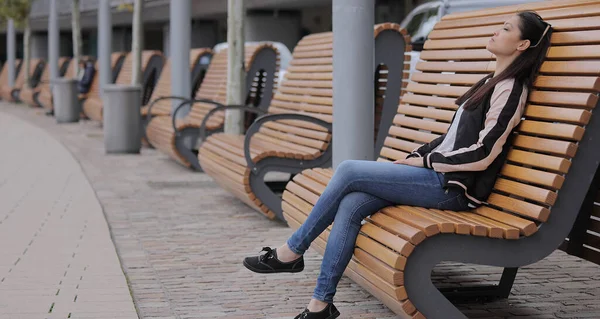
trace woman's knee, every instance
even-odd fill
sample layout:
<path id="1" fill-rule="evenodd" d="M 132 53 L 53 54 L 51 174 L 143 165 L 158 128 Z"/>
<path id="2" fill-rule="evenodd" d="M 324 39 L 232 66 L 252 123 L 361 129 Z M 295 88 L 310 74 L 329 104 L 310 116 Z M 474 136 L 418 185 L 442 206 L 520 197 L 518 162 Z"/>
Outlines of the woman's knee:
<path id="1" fill-rule="evenodd" d="M 360 167 L 360 162 L 362 161 L 356 160 L 343 160 L 338 166 L 335 171 L 335 172 L 334 176 L 339 179 L 346 179 L 346 180 L 356 176 L 357 172 Z"/>
<path id="2" fill-rule="evenodd" d="M 351 222 L 355 223 L 359 223 L 367 216 L 373 213 L 371 205 L 369 204 L 379 199 L 367 193 L 361 192 L 351 192 L 345 196 L 340 203 L 336 217 L 334 222 L 339 221 L 339 219 L 344 219 Z"/>

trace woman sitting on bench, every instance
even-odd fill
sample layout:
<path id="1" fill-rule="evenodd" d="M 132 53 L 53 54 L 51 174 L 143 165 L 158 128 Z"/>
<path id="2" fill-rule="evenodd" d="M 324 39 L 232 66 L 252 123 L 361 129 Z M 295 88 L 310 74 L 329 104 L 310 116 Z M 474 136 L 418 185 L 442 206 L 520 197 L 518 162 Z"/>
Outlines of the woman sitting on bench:
<path id="1" fill-rule="evenodd" d="M 388 206 L 401 205 L 416 206 L 444 210 L 462 211 L 481 206 L 491 192 L 497 175 L 506 158 L 512 131 L 520 122 L 533 81 L 543 61 L 550 44 L 551 26 L 534 12 L 520 12 L 507 20 L 488 42 L 487 49 L 496 56 L 496 71 L 484 77 L 455 102 L 459 107 L 446 134 L 415 150 L 405 159 L 390 163 L 370 161 L 344 161 L 340 165 L 303 225 L 288 239 L 287 243 L 276 249 L 264 248 L 265 254 L 246 258 L 243 263 L 249 270 L 260 273 L 299 272 L 304 269 L 303 255 L 313 241 L 333 222 L 313 297 L 305 310 L 295 318 L 313 319 L 338 318 L 339 312 L 333 304 L 336 287 L 352 256 L 362 220 L 373 213 Z"/>

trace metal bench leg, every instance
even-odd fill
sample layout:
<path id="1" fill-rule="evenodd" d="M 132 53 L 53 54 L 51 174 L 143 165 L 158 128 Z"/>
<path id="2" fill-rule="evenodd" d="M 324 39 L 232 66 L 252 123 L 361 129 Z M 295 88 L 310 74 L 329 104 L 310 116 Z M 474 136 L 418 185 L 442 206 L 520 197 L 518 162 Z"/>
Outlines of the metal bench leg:
<path id="1" fill-rule="evenodd" d="M 202 172 L 198 159 L 197 154 L 194 150 L 199 136 L 198 128 L 186 128 L 181 131 L 177 132 L 176 138 L 176 145 L 177 151 L 189 161 L 191 165 L 194 170 Z"/>
<path id="2" fill-rule="evenodd" d="M 445 288 L 439 289 L 450 301 L 458 303 L 476 300 L 480 301 L 489 301 L 495 299 L 504 299 L 509 297 L 518 269 L 519 268 L 504 268 L 504 270 L 501 278 L 499 284 L 495 285 L 489 285 L 469 286 Z"/>

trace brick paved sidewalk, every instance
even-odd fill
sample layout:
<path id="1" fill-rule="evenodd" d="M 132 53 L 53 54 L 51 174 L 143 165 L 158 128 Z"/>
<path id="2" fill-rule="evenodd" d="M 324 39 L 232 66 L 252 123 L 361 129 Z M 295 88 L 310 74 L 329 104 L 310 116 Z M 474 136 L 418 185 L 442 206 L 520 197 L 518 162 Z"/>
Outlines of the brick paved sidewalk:
<path id="1" fill-rule="evenodd" d="M 13 116 L 0 112 L 0 212 L 0 318 L 138 318 L 100 205 L 82 170 L 67 150 L 44 131 Z"/>
<path id="2" fill-rule="evenodd" d="M 64 143 L 80 162 L 98 195 L 106 214 L 124 270 L 130 282 L 135 304 L 141 318 L 291 318 L 302 310 L 312 293 L 320 265 L 320 258 L 313 250 L 306 254 L 306 270 L 301 274 L 264 276 L 252 273 L 242 268 L 241 261 L 244 256 L 258 253 L 263 246 L 280 245 L 292 231 L 279 223 L 267 220 L 219 188 L 205 174 L 195 173 L 181 167 L 155 150 L 144 148 L 141 155 L 104 155 L 101 126 L 91 121 L 57 126 L 53 119 L 43 116 L 43 112 L 22 106 L 0 105 L 0 111 L 8 112 L 34 123 Z M 471 318 L 600 318 L 600 267 L 556 251 L 545 260 L 520 270 L 510 299 L 481 305 L 468 303 L 459 307 Z M 342 278 L 335 301 L 345 318 L 397 318 L 385 306 L 347 278 Z M 434 276 L 441 285 L 489 282 L 498 279 L 501 269 L 448 263 L 437 268 Z"/>

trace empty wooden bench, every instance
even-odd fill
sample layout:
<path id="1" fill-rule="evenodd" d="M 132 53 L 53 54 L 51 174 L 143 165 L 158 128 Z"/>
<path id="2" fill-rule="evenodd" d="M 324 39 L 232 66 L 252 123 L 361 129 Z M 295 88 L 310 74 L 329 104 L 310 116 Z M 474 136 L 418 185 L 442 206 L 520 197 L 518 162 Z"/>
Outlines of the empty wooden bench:
<path id="1" fill-rule="evenodd" d="M 26 85 L 25 81 L 26 77 L 25 75 L 26 69 L 25 65 L 22 65 L 15 80 L 14 87 L 10 87 L 7 83 L 0 88 L 0 93 L 3 99 L 6 101 L 14 102 L 17 101 L 18 95 L 19 90 Z M 30 67 L 29 71 L 30 75 L 30 82 L 38 82 L 45 63 L 45 61 L 41 59 L 30 59 Z"/>
<path id="2" fill-rule="evenodd" d="M 246 135 L 214 134 L 203 143 L 198 156 L 203 170 L 213 178 L 218 184 L 252 207 L 271 219 L 277 218 L 282 219 L 281 198 L 277 193 L 282 190 L 281 182 L 267 182 L 264 178 L 268 172 L 281 172 L 294 174 L 311 167 L 327 167 L 331 165 L 331 127 L 333 107 L 332 88 L 333 71 L 332 54 L 333 34 L 328 32 L 305 36 L 295 47 L 285 78 L 279 87 L 268 109 L 269 115 L 258 118 L 250 127 Z M 374 27 L 376 59 L 374 64 L 380 66 L 381 76 L 376 76 L 378 92 L 376 105 L 383 105 L 386 99 L 393 113 L 400 94 L 402 79 L 409 77 L 403 70 L 408 70 L 409 64 L 404 64 L 403 58 L 409 47 L 405 31 L 395 24 L 381 24 Z M 383 116 L 390 119 L 388 126 L 393 116 Z M 385 98 L 380 94 L 385 91 Z"/>
<path id="3" fill-rule="evenodd" d="M 19 99 L 24 102 L 32 106 L 40 106 L 37 101 L 37 95 L 43 90 L 50 90 L 50 64 L 46 63 L 38 85 L 34 87 L 24 87 L 20 90 L 19 95 Z M 68 65 L 71 59 L 67 57 L 60 57 L 58 60 L 58 66 L 59 70 L 65 70 L 65 65 Z M 65 73 L 59 73 L 60 76 Z"/>
<path id="4" fill-rule="evenodd" d="M 158 51 L 147 50 L 142 52 L 141 68 L 142 76 L 142 105 L 146 104 L 151 94 L 157 79 L 161 72 L 164 61 L 163 55 Z M 88 97 L 83 101 L 82 108 L 84 113 L 88 118 L 102 123 L 103 117 L 103 103 L 101 98 L 98 94 L 93 96 L 88 93 Z M 130 85 L 133 73 L 132 64 L 133 60 L 133 56 L 130 52 L 125 58 L 115 84 Z"/>
<path id="5" fill-rule="evenodd" d="M 600 88 L 600 3 L 596 1 L 552 1 L 451 15 L 436 24 L 426 43 L 417 67 L 422 73 L 414 73 L 403 96 L 378 161 L 387 162 L 405 158 L 412 150 L 445 132 L 457 107 L 454 101 L 474 83 L 494 70 L 496 64 L 485 47 L 494 30 L 519 9 L 534 9 L 555 28 L 551 47 L 529 98 L 523 120 L 514 133 L 514 141 L 491 195 L 483 206 L 467 212 L 455 212 L 404 206 L 389 207 L 373 213 L 362 227 L 346 275 L 365 288 L 403 318 L 467 318 L 431 283 L 431 271 L 442 260 L 505 267 L 501 285 L 489 288 L 459 287 L 446 291 L 448 297 L 470 293 L 490 297 L 507 297 L 518 267 L 539 261 L 554 251 L 569 234 L 600 161 L 600 148 L 596 145 L 600 134 L 600 116 L 594 114 Z M 295 229 L 303 223 L 333 174 L 332 169 L 311 169 L 298 175 L 287 185 L 282 206 L 287 223 Z M 329 233 L 327 229 L 314 243 L 313 248 L 323 254 Z"/>
<path id="6" fill-rule="evenodd" d="M 157 116 L 150 121 L 146 129 L 146 137 L 151 145 L 183 165 L 200 171 L 197 155 L 197 149 L 199 129 L 207 113 L 219 105 L 226 104 L 227 76 L 227 64 L 228 50 L 224 49 L 214 54 L 201 86 L 188 114 L 182 118 L 177 118 L 177 112 L 172 116 Z M 279 52 L 271 44 L 265 43 L 245 44 L 245 63 L 247 75 L 246 80 L 246 103 L 260 109 L 265 107 L 269 104 L 279 69 Z M 211 133 L 222 131 L 224 123 L 224 112 L 218 112 L 208 123 L 207 128 Z M 179 111 L 184 104 L 180 104 Z"/>
<path id="7" fill-rule="evenodd" d="M 2 69 L 0 73 L 0 98 L 1 96 L 1 91 L 3 87 L 8 86 L 9 81 L 8 76 L 8 61 L 7 61 L 3 64 Z M 15 59 L 15 74 L 18 75 L 19 73 L 20 68 L 21 64 L 22 64 L 20 59 Z"/>
<path id="8" fill-rule="evenodd" d="M 147 124 L 152 117 L 157 116 L 170 116 L 171 112 L 171 104 L 172 100 L 180 100 L 180 101 L 192 99 L 196 94 L 201 84 L 213 54 L 211 48 L 200 48 L 190 50 L 190 60 L 191 92 L 191 96 L 184 97 L 180 96 L 173 96 L 171 92 L 171 62 L 169 58 L 165 64 L 155 87 L 149 100 L 149 104 L 142 107 L 141 112 L 143 119 L 143 123 Z"/>

